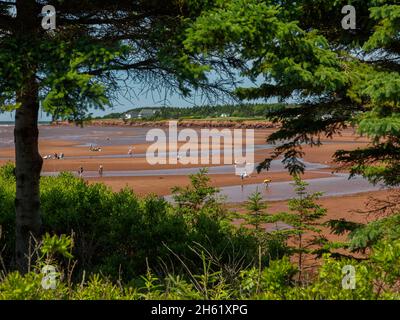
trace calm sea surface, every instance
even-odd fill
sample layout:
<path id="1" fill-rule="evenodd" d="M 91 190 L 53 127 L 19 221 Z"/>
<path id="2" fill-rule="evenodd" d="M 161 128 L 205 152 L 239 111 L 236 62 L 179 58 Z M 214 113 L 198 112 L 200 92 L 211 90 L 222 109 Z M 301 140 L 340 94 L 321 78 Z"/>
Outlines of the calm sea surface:
<path id="1" fill-rule="evenodd" d="M 48 123 L 43 123 L 39 125 L 39 135 L 41 140 L 58 140 L 71 141 L 81 146 L 96 145 L 104 146 L 134 144 L 146 142 L 145 141 L 146 134 L 150 128 L 126 127 L 107 127 L 87 126 L 83 127 L 75 126 L 58 126 L 60 127 L 49 126 Z M 0 122 L 0 148 L 5 147 L 13 147 L 14 143 L 13 132 L 14 126 L 12 122 Z"/>

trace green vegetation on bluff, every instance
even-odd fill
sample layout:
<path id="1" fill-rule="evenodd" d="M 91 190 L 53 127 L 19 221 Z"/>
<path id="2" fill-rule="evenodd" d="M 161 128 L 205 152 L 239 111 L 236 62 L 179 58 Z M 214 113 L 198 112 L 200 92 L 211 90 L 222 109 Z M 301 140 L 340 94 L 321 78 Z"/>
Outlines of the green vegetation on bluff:
<path id="1" fill-rule="evenodd" d="M 277 103 L 275 104 L 253 104 L 219 105 L 211 106 L 211 105 L 187 107 L 147 107 L 131 109 L 125 112 L 117 112 L 111 113 L 96 119 L 123 119 L 126 114 L 133 111 L 137 111 L 149 109 L 157 110 L 153 116 L 146 118 L 152 120 L 184 119 L 194 119 L 217 118 L 229 120 L 232 119 L 265 119 L 270 114 L 275 111 L 275 112 L 291 105 Z"/>

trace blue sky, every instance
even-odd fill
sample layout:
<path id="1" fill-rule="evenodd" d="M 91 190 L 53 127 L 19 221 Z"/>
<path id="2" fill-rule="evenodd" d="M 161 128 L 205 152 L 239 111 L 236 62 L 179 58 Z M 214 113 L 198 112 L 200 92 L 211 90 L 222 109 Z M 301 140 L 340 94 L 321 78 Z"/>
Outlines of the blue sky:
<path id="1" fill-rule="evenodd" d="M 142 94 L 135 98 L 128 99 L 123 97 L 119 97 L 119 101 L 114 103 L 114 109 L 106 109 L 106 111 L 98 111 L 94 110 L 90 111 L 96 116 L 101 116 L 113 112 L 123 112 L 130 109 L 139 107 L 152 106 L 162 106 L 167 105 L 179 107 L 188 107 L 193 106 L 197 104 L 202 104 L 201 99 L 195 98 L 188 99 L 184 99 L 177 94 L 172 95 L 167 97 L 166 101 L 164 95 L 162 98 L 158 92 L 150 92 L 146 94 Z M 0 121 L 14 121 L 14 113 L 7 112 L 7 113 L 0 114 Z M 51 119 L 42 111 L 39 116 L 39 121 L 46 121 Z"/>
<path id="2" fill-rule="evenodd" d="M 102 116 L 114 112 L 123 112 L 133 108 L 137 108 L 149 106 L 158 106 L 191 107 L 196 105 L 213 104 L 224 104 L 228 102 L 226 98 L 221 97 L 221 99 L 217 101 L 208 101 L 197 95 L 190 98 L 184 98 L 176 93 L 165 96 L 165 90 L 155 90 L 142 93 L 138 85 L 133 85 L 131 91 L 128 92 L 129 98 L 125 98 L 124 95 L 119 95 L 118 101 L 115 101 L 112 109 L 109 108 L 104 111 L 91 110 L 90 112 L 95 116 Z M 6 112 L 8 113 L 0 113 L 0 121 L 14 121 L 14 113 Z M 250 80 L 241 78 L 240 80 L 242 86 L 250 87 L 255 85 Z M 39 121 L 47 121 L 52 119 L 48 117 L 45 112 L 40 112 L 39 117 Z M 258 84 L 262 83 L 262 77 L 259 77 L 256 82 Z M 277 101 L 277 99 L 273 98 L 267 102 L 273 103 Z M 213 79 L 212 74 L 211 77 Z"/>

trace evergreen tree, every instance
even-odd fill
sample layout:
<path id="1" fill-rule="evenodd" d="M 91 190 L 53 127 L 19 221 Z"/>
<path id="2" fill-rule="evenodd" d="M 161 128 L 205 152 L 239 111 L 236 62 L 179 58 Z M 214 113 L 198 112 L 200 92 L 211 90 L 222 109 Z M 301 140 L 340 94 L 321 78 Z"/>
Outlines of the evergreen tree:
<path id="1" fill-rule="evenodd" d="M 321 145 L 321 136 L 331 137 L 350 125 L 355 125 L 359 133 L 372 138 L 369 147 L 353 151 L 337 150 L 336 160 L 349 164 L 352 174 L 361 174 L 375 182 L 382 181 L 390 185 L 400 185 L 399 142 L 399 118 L 400 61 L 399 57 L 400 5 L 394 0 L 341 1 L 329 0 L 285 2 L 279 1 L 234 0 L 219 2 L 219 8 L 213 8 L 202 15 L 191 29 L 190 36 L 186 41 L 187 48 L 199 54 L 208 54 L 231 50 L 247 64 L 239 72 L 251 79 L 263 78 L 264 82 L 257 81 L 253 86 L 238 88 L 237 93 L 242 99 L 251 100 L 278 97 L 282 100 L 295 99 L 296 105 L 272 113 L 273 119 L 281 124 L 281 128 L 268 138 L 269 142 L 286 141 L 276 149 L 274 154 L 259 166 L 259 170 L 268 168 L 271 160 L 283 156 L 287 168 L 293 173 L 303 172 L 305 166 L 298 159 L 303 156 L 302 148 L 304 144 Z M 341 20 L 344 16 L 341 12 L 344 5 L 355 5 L 357 18 L 355 31 L 342 29 Z"/>
<path id="2" fill-rule="evenodd" d="M 146 88 L 165 87 L 188 96 L 193 88 L 213 94 L 223 85 L 207 80 L 204 73 L 208 70 L 204 63 L 207 58 L 194 59 L 181 44 L 185 36 L 184 31 L 205 8 L 213 5 L 213 1 L 156 1 L 139 0 L 135 1 L 73 0 L 10 0 L 0 2 L 0 111 L 15 110 L 15 135 L 17 191 L 16 196 L 16 263 L 20 271 L 27 272 L 30 237 L 39 235 L 41 227 L 39 189 L 39 183 L 42 161 L 38 148 L 38 115 L 40 106 L 55 119 L 82 120 L 90 108 L 105 108 L 111 104 L 119 87 L 124 83 L 132 84 L 139 83 Z M 42 9 L 47 4 L 56 8 L 56 30 L 46 30 L 42 28 Z M 223 65 L 218 63 L 222 70 Z"/>
<path id="3" fill-rule="evenodd" d="M 246 219 L 246 223 L 254 227 L 257 232 L 260 231 L 260 227 L 261 223 L 269 221 L 265 219 L 266 213 L 263 211 L 267 209 L 267 204 L 262 201 L 262 197 L 260 192 L 257 191 L 251 195 L 250 195 L 246 205 L 246 208 L 249 210 L 250 218 Z"/>
<path id="4" fill-rule="evenodd" d="M 316 248 L 315 246 L 326 242 L 325 239 L 321 233 L 321 223 L 320 219 L 325 216 L 327 210 L 317 203 L 316 202 L 323 194 L 319 192 L 313 193 L 308 193 L 306 189 L 308 184 L 299 177 L 295 175 L 294 180 L 294 184 L 296 193 L 296 197 L 288 201 L 289 212 L 285 212 L 275 215 L 273 219 L 282 221 L 288 224 L 291 228 L 278 232 L 287 236 L 294 241 L 293 252 L 298 256 L 298 281 L 302 282 L 302 275 L 304 268 L 304 254 L 313 254 Z M 306 239 L 305 234 L 310 237 Z"/>
<path id="5" fill-rule="evenodd" d="M 269 111 L 269 117 L 279 124 L 281 128 L 267 138 L 269 143 L 281 142 L 273 154 L 259 165 L 258 170 L 268 169 L 272 160 L 282 157 L 286 166 L 293 175 L 304 171 L 304 163 L 298 160 L 304 155 L 302 149 L 303 145 L 320 146 L 322 136 L 331 137 L 352 125 L 360 134 L 370 138 L 368 146 L 354 150 L 336 150 L 335 159 L 350 170 L 350 175 L 361 174 L 374 183 L 382 182 L 389 186 L 400 186 L 400 97 L 400 4 L 395 0 L 338 1 L 334 0 L 304 0 L 292 2 L 270 1 L 235 0 L 223 3 L 202 15 L 191 29 L 191 35 L 186 41 L 186 46 L 198 53 L 220 52 L 224 50 L 232 50 L 247 63 L 246 68 L 240 69 L 242 75 L 258 81 L 250 87 L 242 87 L 237 90 L 238 96 L 245 100 L 266 99 L 276 96 L 282 101 L 293 99 L 297 102 L 289 107 Z M 364 250 L 383 238 L 394 239 L 396 226 L 386 227 L 399 218 L 395 215 L 367 225 L 346 221 L 331 221 L 330 225 L 335 233 L 350 231 L 350 248 Z M 344 30 L 340 22 L 344 16 L 341 12 L 343 7 L 349 4 L 356 8 L 356 30 Z"/>

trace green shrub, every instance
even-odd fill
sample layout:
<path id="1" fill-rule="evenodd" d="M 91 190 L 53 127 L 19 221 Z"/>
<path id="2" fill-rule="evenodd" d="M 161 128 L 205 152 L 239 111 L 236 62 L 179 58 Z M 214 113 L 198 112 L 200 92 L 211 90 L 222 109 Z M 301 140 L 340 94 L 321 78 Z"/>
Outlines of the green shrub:
<path id="1" fill-rule="evenodd" d="M 234 257 L 240 257 L 242 264 L 252 264 L 257 254 L 257 246 L 254 236 L 247 230 L 234 228 L 225 218 L 225 212 L 220 203 L 214 199 L 215 194 L 204 179 L 204 172 L 197 176 L 199 182 L 203 183 L 203 188 L 191 187 L 191 193 L 181 193 L 181 198 L 188 197 L 196 202 L 196 207 L 189 211 L 180 206 L 174 206 L 154 195 L 139 200 L 128 188 L 116 193 L 103 184 L 89 184 L 81 179 L 75 178 L 71 173 L 63 173 L 56 177 L 41 177 L 41 210 L 43 234 L 58 235 L 65 234 L 73 236 L 74 244 L 73 255 L 77 261 L 75 276 L 80 276 L 84 270 L 89 273 L 100 272 L 114 279 L 131 279 L 145 273 L 149 264 L 158 275 L 165 274 L 169 268 L 179 272 L 185 269 L 183 261 L 190 265 L 194 272 L 199 271 L 199 256 L 192 247 L 199 245 L 217 260 L 213 267 L 224 265 L 224 270 L 231 270 L 229 264 L 235 264 Z M 8 269 L 12 270 L 12 261 L 14 246 L 14 208 L 15 178 L 8 173 L 13 171 L 9 166 L 0 170 L 0 222 L 3 232 L 0 241 L 1 247 L 5 246 L 2 256 Z M 64 258 L 63 265 L 69 262 Z M 202 198 L 207 200 L 200 204 Z"/>
<path id="2" fill-rule="evenodd" d="M 274 256 L 272 248 L 281 248 L 280 240 L 260 242 L 252 230 L 233 227 L 225 218 L 224 210 L 213 197 L 214 191 L 210 189 L 190 188 L 179 194 L 181 205 L 171 205 L 163 199 L 153 196 L 138 200 L 128 189 L 115 193 L 103 185 L 98 184 L 90 185 L 68 174 L 42 179 L 42 209 L 44 236 L 37 243 L 37 258 L 29 273 L 22 275 L 17 272 L 10 272 L 13 243 L 13 201 L 15 185 L 13 175 L 6 175 L 7 169 L 0 169 L 0 193 L 2 197 L 0 219 L 3 231 L 0 245 L 7 245 L 1 255 L 9 269 L 0 274 L 0 299 L 77 299 L 81 300 L 146 299 L 302 299 L 306 300 L 359 299 L 399 299 L 400 241 L 395 239 L 382 239 L 372 246 L 369 258 L 361 261 L 353 258 L 334 258 L 328 254 L 324 255 L 321 267 L 304 282 L 294 281 L 299 268 L 290 261 L 289 253 Z M 350 289 L 343 288 L 344 266 L 353 266 L 355 273 L 355 287 Z M 52 267 L 57 278 L 56 285 L 49 287 L 46 278 L 48 267 Z M 261 251 L 259 245 L 267 247 L 267 261 L 260 263 L 257 254 Z M 203 176 L 196 176 L 195 183 L 205 181 Z M 197 209 L 187 210 L 195 205 Z"/>

